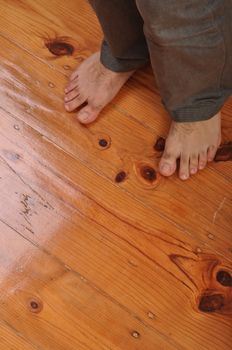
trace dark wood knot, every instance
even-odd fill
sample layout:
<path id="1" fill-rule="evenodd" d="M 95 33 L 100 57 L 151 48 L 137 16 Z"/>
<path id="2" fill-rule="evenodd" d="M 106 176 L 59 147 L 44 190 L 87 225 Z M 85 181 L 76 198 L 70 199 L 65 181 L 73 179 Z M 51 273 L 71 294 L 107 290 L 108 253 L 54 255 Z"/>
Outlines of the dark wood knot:
<path id="1" fill-rule="evenodd" d="M 94 135 L 94 142 L 97 142 L 97 148 L 100 150 L 104 150 L 108 149 L 111 145 L 111 139 L 109 135 L 105 134 L 97 134 L 99 135 Z"/>
<path id="2" fill-rule="evenodd" d="M 159 137 L 156 142 L 154 146 L 154 149 L 159 152 L 160 152 L 164 151 L 165 147 L 165 139 L 163 137 Z"/>
<path id="3" fill-rule="evenodd" d="M 118 173 L 115 178 L 115 182 L 119 183 L 123 182 L 126 178 L 127 175 L 125 171 L 122 171 Z"/>
<path id="4" fill-rule="evenodd" d="M 145 187 L 147 189 L 153 189 L 158 186 L 160 178 L 159 174 L 156 171 L 153 167 L 153 164 L 149 164 L 149 162 L 143 161 L 135 161 L 133 165 L 134 170 L 140 183 L 142 183 Z"/>
<path id="5" fill-rule="evenodd" d="M 214 312 L 221 310 L 222 308 L 225 304 L 224 296 L 221 294 L 213 294 L 209 295 L 203 295 L 200 299 L 199 305 L 198 307 L 200 311 L 205 312 L 211 313 Z"/>
<path id="6" fill-rule="evenodd" d="M 28 303 L 29 309 L 30 311 L 34 313 L 38 313 L 42 311 L 43 307 L 43 305 L 41 301 L 37 298 L 34 298 L 30 299 Z"/>
<path id="7" fill-rule="evenodd" d="M 226 287 L 231 287 L 232 285 L 232 277 L 228 271 L 221 270 L 219 271 L 218 272 L 216 276 L 217 281 L 222 285 Z"/>
<path id="8" fill-rule="evenodd" d="M 146 166 L 141 167 L 140 172 L 142 177 L 146 180 L 150 182 L 152 182 L 156 180 L 157 176 L 155 169 L 151 168 L 153 167 L 148 166 L 144 165 Z"/>
<path id="9" fill-rule="evenodd" d="M 104 148 L 108 146 L 108 144 L 107 140 L 103 139 L 100 139 L 99 142 L 99 146 L 103 147 Z"/>
<path id="10" fill-rule="evenodd" d="M 57 37 L 59 38 L 45 40 L 45 45 L 47 48 L 53 55 L 58 56 L 63 56 L 67 55 L 68 56 L 72 55 L 74 51 L 74 47 L 70 43 L 66 42 L 67 38 L 65 37 Z"/>
<path id="11" fill-rule="evenodd" d="M 227 141 L 229 142 L 225 143 L 219 147 L 216 153 L 214 160 L 216 162 L 223 161 L 227 161 L 232 160 L 232 141 Z"/>

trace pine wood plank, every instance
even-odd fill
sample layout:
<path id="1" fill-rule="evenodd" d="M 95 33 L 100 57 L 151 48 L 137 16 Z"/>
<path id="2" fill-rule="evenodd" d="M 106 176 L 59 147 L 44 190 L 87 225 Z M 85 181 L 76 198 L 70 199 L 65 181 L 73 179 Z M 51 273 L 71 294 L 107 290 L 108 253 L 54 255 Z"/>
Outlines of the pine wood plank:
<path id="1" fill-rule="evenodd" d="M 207 278 L 207 270 L 217 258 L 212 256 L 205 260 L 208 255 L 203 255 L 203 259 L 197 257 L 188 250 L 179 247 L 173 242 L 167 243 L 160 240 L 152 242 L 150 236 L 145 248 L 145 237 L 138 243 L 138 247 L 143 244 L 147 255 L 152 253 L 153 261 L 149 263 L 143 255 L 137 253 L 138 248 L 134 251 L 128 246 L 124 246 L 116 239 L 106 239 L 110 232 L 101 231 L 96 235 L 96 239 L 91 243 L 90 237 L 97 227 L 87 229 L 89 223 L 87 218 L 75 217 L 72 209 L 72 222 L 64 222 L 64 213 L 68 213 L 64 206 L 61 217 L 61 209 L 53 208 L 57 200 L 40 202 L 43 197 L 40 190 L 35 192 L 31 190 L 17 177 L 20 174 L 16 174 L 5 167 L 5 172 L 1 169 L 3 176 L 3 183 L 1 191 L 1 203 L 7 202 L 7 190 L 4 196 L 4 188 L 8 188 L 6 180 L 12 185 L 12 193 L 8 198 L 12 198 L 11 206 L 14 217 L 13 225 L 42 248 L 45 242 L 49 255 L 55 256 L 73 269 L 77 269 L 85 281 L 89 280 L 109 294 L 126 308 L 131 307 L 134 312 L 138 312 L 138 319 L 148 322 L 149 309 L 155 311 L 155 318 L 159 324 L 158 329 L 165 329 L 173 334 L 173 338 L 186 338 L 185 342 L 191 346 L 200 346 L 204 338 L 204 350 L 206 347 L 205 322 L 207 322 L 207 329 L 210 335 L 210 329 L 223 327 L 224 333 L 229 340 L 230 328 L 230 318 L 213 315 L 208 319 L 207 315 L 202 314 L 200 318 L 189 306 L 189 287 L 191 294 L 194 290 L 194 299 L 199 290 L 206 287 L 202 281 L 198 281 L 195 275 L 188 278 L 172 265 L 172 261 L 163 256 L 163 252 L 168 251 L 177 257 L 180 263 L 184 260 L 183 268 L 192 274 L 187 265 L 191 261 L 191 270 L 195 270 L 199 274 L 199 269 L 205 271 L 205 278 Z M 29 212 L 28 219 L 30 223 L 30 230 L 24 230 L 25 225 L 24 218 L 25 214 L 20 216 L 25 210 L 25 205 Z M 159 270 L 159 263 L 170 268 L 171 274 L 162 281 L 165 271 Z M 167 280 L 172 286 L 176 285 L 176 290 L 172 289 L 172 298 L 167 291 Z M 178 283 L 172 278 L 172 274 L 189 286 L 183 289 L 183 285 Z M 135 230 L 131 234 L 131 246 L 136 241 Z M 182 303 L 183 306 L 179 313 L 175 311 L 177 303 Z M 12 221 L 12 216 L 4 215 L 4 220 Z M 153 268 L 154 259 L 157 260 L 156 275 Z M 38 222 L 44 222 L 45 230 L 40 227 Z M 227 266 L 219 263 L 216 270 Z M 197 284 L 195 289 L 191 281 L 192 277 Z M 192 332 L 199 335 L 193 338 L 189 337 Z M 206 343 L 212 348 L 210 336 Z M 159 295 L 167 295 L 163 301 Z M 112 231 L 112 222 L 111 217 L 109 225 Z M 45 203 L 46 209 L 39 207 Z M 56 232 L 53 240 L 51 232 Z M 121 249 L 114 251 L 119 244 Z M 218 339 L 218 346 L 221 345 L 221 339 Z M 70 193 L 65 186 L 64 192 Z M 5 214 L 1 207 L 1 216 Z M 59 221 L 62 221 L 62 225 L 59 229 Z M 125 236 L 125 227 L 121 237 Z M 17 180 L 12 182 L 12 175 Z M 78 234 L 75 241 L 75 231 Z M 115 232 L 119 229 L 117 224 Z M 94 208 L 95 214 L 96 221 L 96 208 Z M 187 328 L 187 333 L 182 331 Z M 125 249 L 122 256 L 122 248 Z M 110 258 L 111 264 L 107 264 Z M 36 192 L 41 194 L 35 196 Z M 149 277 L 144 279 L 143 275 Z M 193 330 L 196 326 L 197 332 Z M 153 321 L 149 320 L 152 326 Z M 134 228 L 129 228 L 129 232 Z M 213 280 L 209 282 L 215 284 Z M 220 290 L 218 284 L 216 288 Z M 230 313 L 230 308 L 226 311 Z M 175 322 L 172 317 L 176 317 Z M 78 198 L 77 203 L 81 200 Z"/>
<path id="2" fill-rule="evenodd" d="M 7 247 L 7 251 L 1 252 L 2 257 L 1 274 L 2 280 L 1 287 L 9 291 L 1 296 L 1 307 L 0 314 L 4 321 L 11 325 L 33 343 L 35 347 L 46 349 L 53 347 L 57 349 L 120 349 L 123 345 L 130 349 L 137 349 L 141 346 L 145 349 L 156 347 L 160 349 L 182 349 L 173 342 L 139 321 L 126 310 L 124 310 L 107 298 L 88 282 L 83 280 L 79 274 L 70 270 L 57 259 L 34 246 L 29 242 L 18 235 L 8 226 L 0 222 L 0 239 Z M 133 336 L 134 332 L 139 332 L 139 337 Z M 11 274 L 9 274 L 9 266 L 11 266 Z M 37 304 L 33 309 L 33 303 Z"/>
<path id="3" fill-rule="evenodd" d="M 6 323 L 2 321 L 0 321 L 0 343 L 1 349 L 8 350 L 37 350 L 38 348 L 31 344 L 27 341 L 14 329 L 9 325 Z"/>
<path id="4" fill-rule="evenodd" d="M 159 176 L 155 181 L 151 180 L 152 173 L 148 173 L 148 180 L 144 180 L 140 172 L 147 165 L 156 170 L 160 154 L 154 152 L 153 145 L 158 136 L 165 136 L 169 120 L 163 108 L 149 67 L 137 73 L 125 86 L 120 94 L 104 112 L 98 122 L 86 128 L 76 123 L 74 115 L 65 113 L 63 107 L 63 90 L 69 71 L 98 48 L 101 38 L 101 30 L 86 0 L 50 1 L 0 0 L 0 44 L 4 49 L 0 54 L 0 243 L 0 322 L 0 345 L 7 350 L 12 348 L 75 349 L 179 349 L 226 350 L 230 348 L 232 331 L 231 323 L 232 307 L 231 287 L 223 285 L 231 271 L 231 229 L 232 225 L 231 204 L 231 162 L 213 163 L 207 170 L 185 184 L 174 176 L 167 181 Z M 45 47 L 46 39 L 66 36 L 62 40 L 74 46 L 74 55 L 55 58 Z M 231 125 L 232 103 L 231 98 L 223 109 L 223 141 L 231 140 Z M 41 312 L 32 314 L 29 301 L 33 299 L 44 305 Z M 102 151 L 98 144 L 100 137 L 111 141 L 110 147 Z M 123 169 L 127 174 L 125 181 L 116 185 L 115 178 Z"/>
<path id="5" fill-rule="evenodd" d="M 80 125 L 62 110 L 62 83 L 63 75 L 40 63 L 32 57 L 19 49 L 2 38 L 0 42 L 5 46 L 3 63 L 14 59 L 11 53 L 20 50 L 20 71 L 18 72 L 9 64 L 2 64 L 2 70 L 4 77 L 1 89 L 2 98 L 6 108 L 41 132 L 52 141 L 85 164 L 103 177 L 114 181 L 115 177 L 122 169 L 128 173 L 128 179 L 120 187 L 128 192 L 139 201 L 144 201 L 147 207 L 151 208 L 166 220 L 172 222 L 183 230 L 198 238 L 207 245 L 214 246 L 216 251 L 223 251 L 226 257 L 231 243 L 231 198 L 228 194 L 228 189 L 231 194 L 231 183 L 218 174 L 208 169 L 184 184 L 175 176 L 171 179 L 166 179 L 158 176 L 157 181 L 144 181 L 140 173 L 145 164 L 157 170 L 158 162 L 158 154 L 154 152 L 153 146 L 154 142 L 154 133 L 140 124 L 135 119 L 127 118 L 118 111 L 107 108 L 98 122 L 86 128 Z M 104 151 L 99 150 L 98 141 L 101 137 L 113 140 L 110 148 Z M 49 78 L 57 83 L 56 94 L 49 86 Z M 14 82 L 14 74 L 17 78 L 17 84 L 12 83 L 11 78 Z M 46 82 L 44 76 L 49 77 Z M 27 93 L 22 95 L 22 90 Z M 223 208 L 219 207 L 223 204 Z"/>
<path id="6" fill-rule="evenodd" d="M 91 189 L 91 191 L 85 191 L 90 186 L 87 182 L 91 183 L 91 177 L 88 172 L 87 168 L 78 166 L 78 168 L 69 166 L 64 178 L 64 168 L 62 167 L 58 176 L 57 172 L 58 170 L 58 166 L 52 167 L 56 158 L 60 165 L 68 155 L 58 148 L 54 150 L 54 146 L 51 142 L 47 143 L 45 139 L 38 135 L 37 138 L 35 132 L 28 127 L 21 124 L 19 130 L 23 130 L 24 138 L 24 142 L 28 145 L 29 140 L 37 139 L 34 146 L 30 145 L 29 150 L 30 148 L 29 154 L 24 150 L 22 153 L 22 147 L 20 150 L 14 143 L 12 147 L 5 137 L 4 141 L 5 148 L 9 152 L 2 152 L 2 157 L 19 176 L 25 179 L 24 181 L 31 183 L 38 183 L 39 178 L 41 182 L 41 173 L 45 175 L 45 179 L 41 185 L 41 188 L 46 188 L 46 183 L 49 183 L 49 188 L 59 188 L 58 197 L 64 198 L 68 199 L 66 193 L 70 193 L 70 189 L 65 186 L 67 179 L 69 185 L 80 190 L 95 201 L 102 207 L 111 212 L 115 216 L 121 218 L 121 220 L 125 221 L 125 217 L 126 211 L 123 207 L 124 200 L 120 200 L 121 195 L 123 194 L 117 193 L 111 188 L 110 184 L 104 184 L 104 181 L 100 181 L 101 185 L 97 185 L 97 181 L 96 176 L 94 181 L 95 183 Z M 179 265 L 182 261 L 181 256 L 186 255 L 184 265 L 184 269 L 187 267 L 188 273 L 192 274 L 188 267 L 188 261 L 191 261 L 192 257 L 191 253 L 191 239 L 185 236 L 184 243 L 181 239 L 181 233 L 178 235 L 179 243 L 176 236 L 176 243 L 173 242 L 172 233 L 173 228 L 171 225 L 169 230 L 168 227 L 168 223 L 163 224 L 163 229 L 161 232 L 157 231 L 158 222 L 154 223 L 154 216 L 151 218 L 147 209 L 144 211 L 142 206 L 133 205 L 133 200 L 130 204 L 130 208 L 133 208 L 131 218 L 127 213 L 127 217 L 126 221 L 131 225 L 144 229 L 146 233 L 152 232 L 152 238 L 155 240 L 151 240 L 151 235 L 148 235 L 149 239 L 145 247 L 145 243 L 144 238 L 136 244 L 139 250 L 143 246 L 144 252 L 159 264 L 166 266 L 169 260 L 170 269 L 169 272 L 176 274 L 180 266 Z M 36 228 L 41 220 L 35 220 L 35 222 L 31 221 L 30 220 L 32 232 L 30 234 L 30 230 L 23 230 L 28 234 L 34 238 L 40 231 L 40 227 Z M 76 195 L 77 199 L 78 200 L 74 201 L 75 196 L 73 192 L 70 204 L 74 204 L 78 206 L 78 209 L 82 211 L 86 203 L 82 205 L 78 204 L 83 201 L 80 198 L 80 194 Z M 117 202 L 108 202 L 107 195 L 104 195 L 104 189 L 105 185 L 108 193 L 114 198 L 118 198 Z M 102 195 L 104 199 L 104 202 L 99 201 L 99 191 L 95 189 L 101 188 L 103 192 Z M 35 173 L 30 169 L 38 169 L 36 172 L 39 176 L 36 180 L 30 177 Z M 132 232 L 130 236 L 132 246 L 134 243 L 136 237 Z M 86 266 L 85 274 L 92 268 L 84 262 L 82 266 Z M 168 252 L 168 257 L 160 256 L 159 251 L 164 252 Z M 54 175 L 57 175 L 58 179 L 53 175 L 51 179 L 47 178 L 49 171 Z M 173 260 L 170 261 L 171 256 L 177 257 L 177 262 L 175 262 L 173 267 Z M 99 216 L 98 212 L 96 212 L 96 208 L 94 207 L 95 221 Z M 89 209 L 92 205 L 86 207 L 85 214 L 88 215 Z M 73 164 L 73 161 L 65 161 L 66 166 L 67 168 L 67 164 Z M 26 137 L 26 130 L 30 130 L 30 136 Z M 94 255 L 96 252 L 96 242 L 93 246 Z M 120 236 L 125 239 L 125 234 L 123 230 Z M 107 258 L 106 260 L 98 271 L 100 271 L 107 262 Z M 21 138 L 18 144 L 23 145 L 23 138 Z M 166 240 L 170 241 L 171 246 L 165 244 Z M 44 222 L 55 222 L 51 218 Z M 152 278 L 152 280 L 156 281 L 160 278 L 157 275 L 156 278 Z M 14 131 L 13 125 L 16 125 L 14 120 L 12 120 L 12 128 Z M 13 139 L 17 140 L 17 130 Z M 102 252 L 99 250 L 99 259 L 100 261 Z M 13 157 L 14 154 L 20 154 L 20 157 Z M 175 248 L 177 248 L 177 251 L 173 251 L 173 243 Z M 108 253 L 106 257 L 112 256 L 112 253 Z M 165 245 L 161 248 L 162 239 Z M 108 227 L 112 227 L 111 219 Z M 81 183 L 83 180 L 85 184 L 80 187 Z M 60 193 L 63 186 L 64 188 L 62 195 Z M 56 151 L 60 155 L 56 157 L 55 156 Z M 9 217 L 9 222 L 12 222 L 12 217 Z M 50 231 L 48 226 L 46 224 L 46 230 Z M 155 238 L 155 237 L 159 237 L 157 244 Z M 164 279 L 170 282 L 170 277 Z M 104 281 L 101 281 L 100 285 L 104 285 Z M 128 198 L 125 202 L 128 207 Z M 25 162 L 30 162 L 28 167 Z M 93 198 L 94 189 L 96 194 Z M 183 278 L 182 273 L 180 273 L 181 279 Z M 8 119 L 6 114 L 4 120 Z M 37 212 L 41 212 L 41 210 L 34 210 Z M 18 219 L 14 221 L 17 225 Z M 119 233 L 117 229 L 116 229 L 117 236 Z M 196 253 L 199 254 L 199 247 Z M 60 179 L 64 180 L 60 184 Z M 54 232 L 54 228 L 52 228 L 51 232 Z M 68 232 L 65 228 L 63 232 Z M 179 232 L 175 228 L 175 233 Z M 196 264 L 196 266 L 201 266 L 201 264 Z M 190 283 L 190 288 L 192 288 L 192 283 Z M 38 168 L 39 163 L 42 167 Z M 156 217 L 155 221 L 160 220 Z M 19 210 L 14 210 L 14 212 L 18 212 Z M 84 257 L 87 253 L 82 254 Z M 175 264 L 178 266 L 177 271 Z M 48 157 L 50 153 L 52 157 Z M 93 217 L 92 213 L 89 217 Z M 88 243 L 86 247 L 90 247 Z M 75 256 L 74 252 L 71 256 Z M 88 261 L 92 261 L 91 257 Z M 184 279 L 183 283 L 187 283 Z M 90 176 L 90 181 L 87 180 Z M 131 228 L 128 228 L 129 233 Z M 145 219 L 147 223 L 145 226 Z M 59 182 L 56 184 L 57 179 Z M 105 219 L 107 221 L 107 215 Z M 57 246 L 57 242 L 54 244 Z M 20 201 L 19 204 L 22 206 Z M 181 300 L 183 300 L 182 296 Z M 179 279 L 179 272 L 178 277 Z"/>

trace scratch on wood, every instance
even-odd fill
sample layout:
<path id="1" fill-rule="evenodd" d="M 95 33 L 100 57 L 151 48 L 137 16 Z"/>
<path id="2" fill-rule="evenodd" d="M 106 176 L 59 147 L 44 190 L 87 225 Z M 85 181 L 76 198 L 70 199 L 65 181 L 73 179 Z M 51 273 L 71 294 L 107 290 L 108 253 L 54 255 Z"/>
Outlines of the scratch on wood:
<path id="1" fill-rule="evenodd" d="M 217 215 L 221 209 L 222 209 L 225 202 L 227 198 L 225 196 L 222 201 L 219 205 L 216 211 L 214 212 L 212 224 L 213 223 L 214 225 Z"/>
<path id="2" fill-rule="evenodd" d="M 25 225 L 21 224 L 22 228 L 23 227 L 28 231 L 33 234 L 35 234 L 34 231 Z M 31 225 L 30 221 L 29 224 Z"/>
<path id="3" fill-rule="evenodd" d="M 4 158 L 5 157 L 0 156 L 0 158 L 5 165 L 19 178 L 24 185 L 25 185 L 35 194 L 44 202 L 48 205 L 50 209 L 54 210 L 54 207 L 49 203 L 34 189 L 27 183 L 25 181 L 10 165 Z"/>

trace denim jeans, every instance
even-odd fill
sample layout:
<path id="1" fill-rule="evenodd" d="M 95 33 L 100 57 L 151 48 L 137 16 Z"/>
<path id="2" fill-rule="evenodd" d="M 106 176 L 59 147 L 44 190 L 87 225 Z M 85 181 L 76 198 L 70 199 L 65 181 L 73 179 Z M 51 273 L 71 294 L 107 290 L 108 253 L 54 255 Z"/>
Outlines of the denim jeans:
<path id="1" fill-rule="evenodd" d="M 174 121 L 183 122 L 207 120 L 219 112 L 226 100 L 232 93 L 232 0 L 95 0 L 89 0 L 97 15 L 104 33 L 104 38 L 101 49 L 101 63 L 112 71 L 123 72 L 137 69 L 151 61 L 152 66 L 164 105 Z"/>

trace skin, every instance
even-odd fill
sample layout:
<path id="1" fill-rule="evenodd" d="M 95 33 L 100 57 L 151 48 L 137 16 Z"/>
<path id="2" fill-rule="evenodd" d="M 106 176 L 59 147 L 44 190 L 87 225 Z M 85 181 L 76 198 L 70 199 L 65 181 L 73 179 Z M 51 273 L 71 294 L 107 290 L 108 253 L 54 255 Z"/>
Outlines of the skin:
<path id="1" fill-rule="evenodd" d="M 221 140 L 221 114 L 220 112 L 208 120 L 197 122 L 178 123 L 173 121 L 171 124 L 168 136 L 166 140 L 165 150 L 159 164 L 159 170 L 162 175 L 166 176 L 170 176 L 176 171 L 177 165 L 177 160 L 180 159 L 179 178 L 186 181 L 190 176 L 195 174 L 200 170 L 204 169 L 208 162 L 213 160 Z M 81 64 L 73 73 L 65 90 L 65 107 L 68 112 L 74 111 L 86 101 L 87 105 L 81 108 L 77 115 L 78 120 L 83 124 L 88 124 L 92 122 L 96 119 L 103 108 L 111 101 L 134 72 L 135 71 L 119 73 L 111 71 L 102 65 L 100 61 L 100 53 L 95 53 Z"/>

